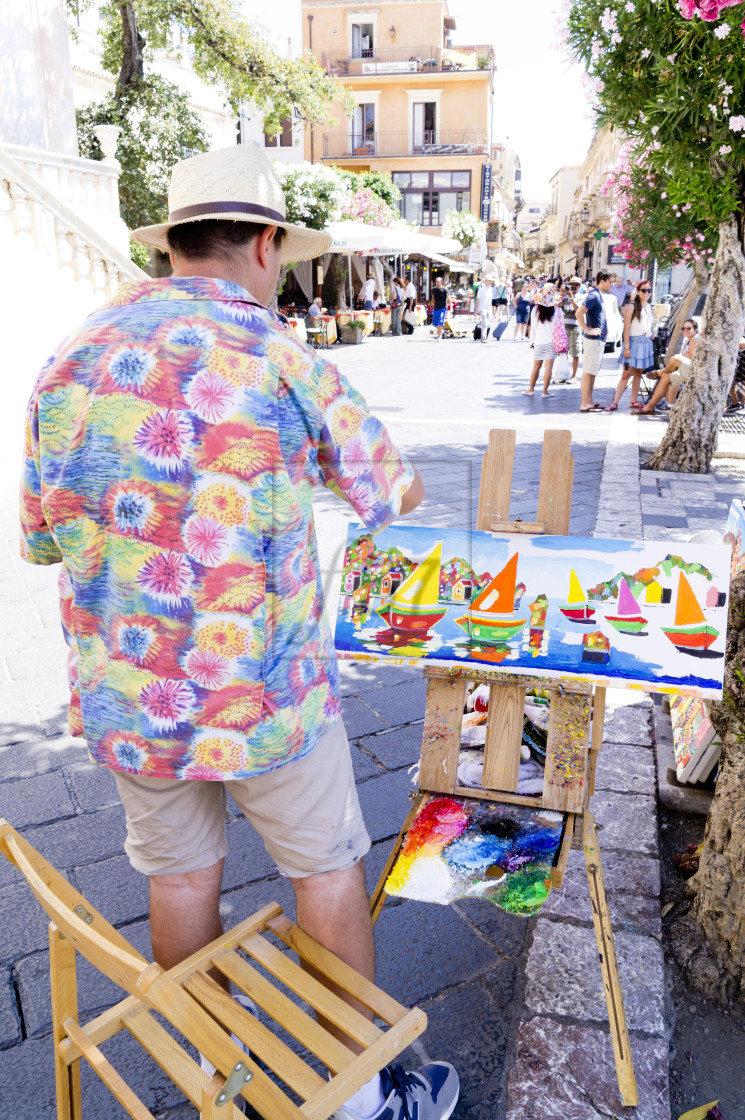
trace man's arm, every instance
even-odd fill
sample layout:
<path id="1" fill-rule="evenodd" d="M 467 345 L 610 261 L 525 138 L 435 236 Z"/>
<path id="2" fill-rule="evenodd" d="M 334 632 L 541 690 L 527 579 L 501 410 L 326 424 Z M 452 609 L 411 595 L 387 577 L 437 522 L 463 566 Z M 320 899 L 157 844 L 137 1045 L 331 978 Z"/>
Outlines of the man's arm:
<path id="1" fill-rule="evenodd" d="M 590 328 L 586 326 L 587 307 L 584 302 L 577 307 L 577 316 L 584 334 L 598 336 L 602 333 L 600 328 Z"/>
<path id="2" fill-rule="evenodd" d="M 426 495 L 426 490 L 420 473 L 416 467 L 412 463 L 412 468 L 414 472 L 414 479 L 410 487 L 404 494 L 401 501 L 400 514 L 403 516 L 409 514 L 420 505 Z"/>

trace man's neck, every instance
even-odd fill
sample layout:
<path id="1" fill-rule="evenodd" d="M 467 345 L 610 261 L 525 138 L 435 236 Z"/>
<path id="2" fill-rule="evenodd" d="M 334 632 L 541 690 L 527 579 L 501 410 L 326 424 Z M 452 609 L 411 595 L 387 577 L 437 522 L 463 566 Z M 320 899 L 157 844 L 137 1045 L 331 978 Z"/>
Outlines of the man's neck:
<path id="1" fill-rule="evenodd" d="M 248 293 L 255 302 L 260 303 L 253 295 L 250 274 L 250 270 L 232 264 L 220 258 L 204 258 L 196 260 L 178 260 L 174 266 L 172 274 L 174 278 L 206 278 L 225 281 L 238 285 Z"/>

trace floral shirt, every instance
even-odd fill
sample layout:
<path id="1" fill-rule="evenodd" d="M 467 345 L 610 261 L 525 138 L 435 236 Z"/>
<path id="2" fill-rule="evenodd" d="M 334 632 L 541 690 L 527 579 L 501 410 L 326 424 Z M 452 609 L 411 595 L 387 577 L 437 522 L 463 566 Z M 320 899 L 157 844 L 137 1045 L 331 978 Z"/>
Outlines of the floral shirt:
<path id="1" fill-rule="evenodd" d="M 377 532 L 395 519 L 414 473 L 361 397 L 332 365 L 302 343 L 281 317 L 265 309 L 236 284 L 204 278 L 170 278 L 123 285 L 112 302 L 91 316 L 42 369 L 29 405 L 21 502 L 22 555 L 33 564 L 62 563 L 60 586 L 71 690 L 71 733 L 85 736 L 92 759 L 114 769 L 161 778 L 225 780 L 266 772 L 308 753 L 339 713 L 338 671 L 331 635 L 324 617 L 321 578 L 312 512 L 312 487 L 320 482 L 348 501 L 368 528 Z"/>

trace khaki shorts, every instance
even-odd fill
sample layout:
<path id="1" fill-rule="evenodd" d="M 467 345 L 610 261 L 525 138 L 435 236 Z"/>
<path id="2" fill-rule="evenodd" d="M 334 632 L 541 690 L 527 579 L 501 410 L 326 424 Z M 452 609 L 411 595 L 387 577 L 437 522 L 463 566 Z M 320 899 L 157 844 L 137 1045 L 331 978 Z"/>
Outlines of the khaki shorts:
<path id="1" fill-rule="evenodd" d="M 146 875 L 179 874 L 210 867 L 226 855 L 225 817 L 227 792 L 260 835 L 279 872 L 296 879 L 325 872 L 349 869 L 365 855 L 371 844 L 361 814 L 346 731 L 340 717 L 322 737 L 310 754 L 269 773 L 225 782 L 152 778 L 113 771 L 126 814 L 127 834 L 125 849 L 133 867 Z"/>
<path id="2" fill-rule="evenodd" d="M 671 386 L 678 387 L 686 383 L 690 375 L 691 361 L 688 357 L 680 356 L 680 362 L 679 368 L 669 374 Z"/>
<path id="3" fill-rule="evenodd" d="M 583 339 L 583 374 L 594 376 L 599 372 L 604 357 L 605 347 L 605 341 L 595 337 L 589 338 L 585 336 Z"/>

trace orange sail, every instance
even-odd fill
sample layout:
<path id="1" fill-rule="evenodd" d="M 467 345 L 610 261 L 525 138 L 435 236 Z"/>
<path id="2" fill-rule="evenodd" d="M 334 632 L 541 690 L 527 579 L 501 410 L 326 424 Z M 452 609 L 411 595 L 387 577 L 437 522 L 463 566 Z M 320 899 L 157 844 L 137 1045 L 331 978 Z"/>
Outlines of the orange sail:
<path id="1" fill-rule="evenodd" d="M 472 604 L 472 610 L 481 611 L 490 613 L 511 614 L 514 610 L 514 604 L 518 556 L 516 552 L 509 560 L 505 566 L 488 584 Z"/>
<path id="2" fill-rule="evenodd" d="M 684 574 L 680 571 L 678 591 L 676 602 L 675 627 L 684 627 L 706 622 L 706 618 L 702 609 L 696 598 L 692 589 Z"/>

